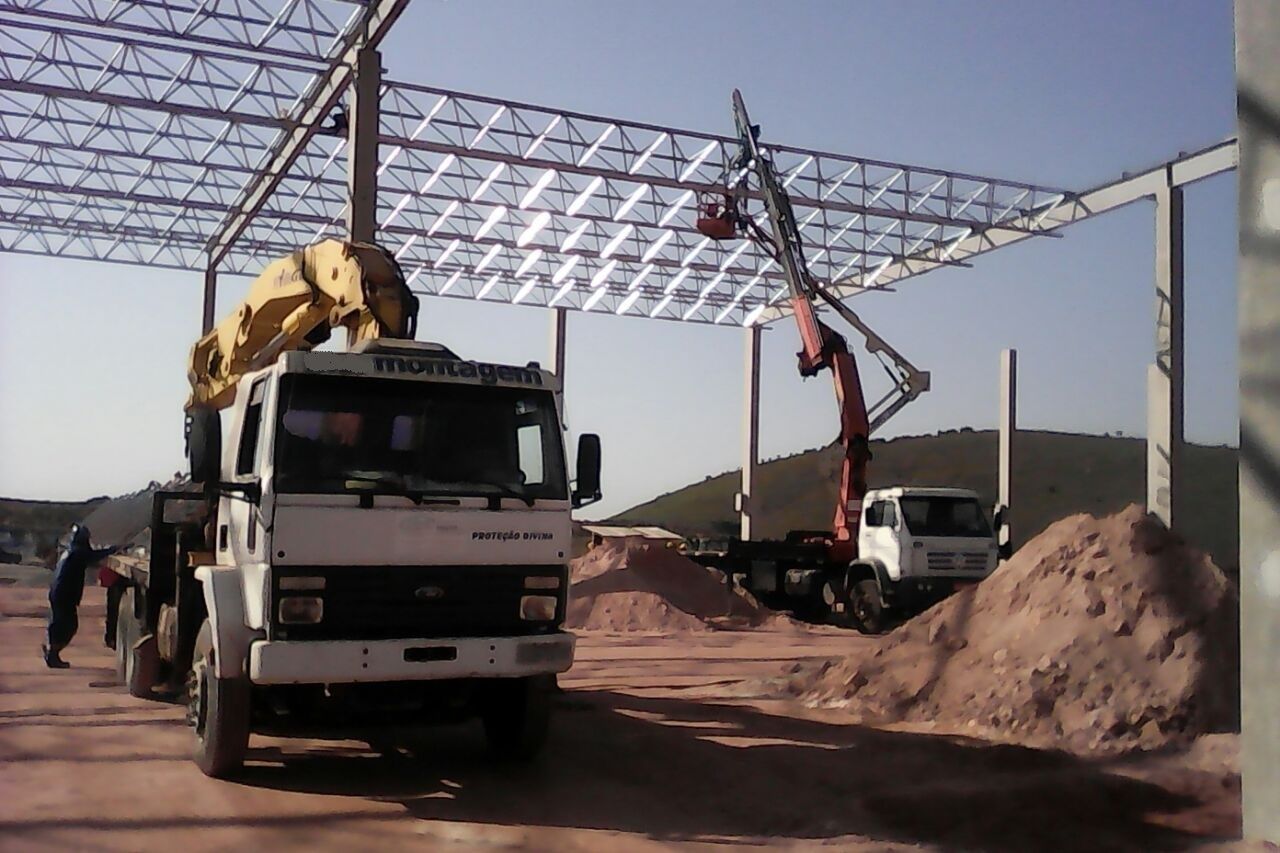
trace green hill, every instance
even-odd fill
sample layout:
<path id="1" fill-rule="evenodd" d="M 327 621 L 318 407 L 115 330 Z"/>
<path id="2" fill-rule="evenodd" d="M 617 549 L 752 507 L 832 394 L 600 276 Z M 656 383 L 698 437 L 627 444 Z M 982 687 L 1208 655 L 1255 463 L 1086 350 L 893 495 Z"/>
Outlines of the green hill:
<path id="1" fill-rule="evenodd" d="M 1083 435 L 1038 431 L 1020 431 L 1015 470 L 1014 545 L 1025 541 L 1059 518 L 1076 512 L 1111 513 L 1132 502 L 1145 502 L 1145 439 Z M 895 485 L 943 485 L 975 489 L 987 507 L 994 505 L 997 487 L 997 432 L 963 429 L 934 435 L 872 441 L 871 487 Z M 758 473 L 756 528 L 761 538 L 781 537 L 790 529 L 829 529 L 840 465 L 839 448 L 833 445 L 764 463 Z M 1190 540 L 1209 551 L 1222 568 L 1234 573 L 1238 563 L 1237 451 L 1233 448 L 1191 445 L 1186 448 L 1186 510 L 1178 528 Z M 622 512 L 609 521 L 621 524 L 657 524 L 687 535 L 722 535 L 738 531 L 732 499 L 739 486 L 739 472 L 734 470 L 688 486 Z"/>

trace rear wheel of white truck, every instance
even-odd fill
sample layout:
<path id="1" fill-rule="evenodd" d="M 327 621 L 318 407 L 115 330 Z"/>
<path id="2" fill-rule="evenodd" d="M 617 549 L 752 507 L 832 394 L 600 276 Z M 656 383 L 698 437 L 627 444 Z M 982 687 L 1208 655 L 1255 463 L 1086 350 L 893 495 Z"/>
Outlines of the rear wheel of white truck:
<path id="1" fill-rule="evenodd" d="M 120 600 L 117 624 L 117 669 L 129 695 L 139 698 L 151 698 L 153 688 L 160 680 L 161 662 L 154 637 L 143 638 L 144 628 L 135 614 L 135 599 L 138 591 L 132 588 L 125 591 Z"/>
<path id="2" fill-rule="evenodd" d="M 206 620 L 201 626 L 196 642 L 192 667 L 188 680 L 188 694 L 189 702 L 187 719 L 195 734 L 194 762 L 207 776 L 226 779 L 242 768 L 248 745 L 250 716 L 250 685 L 246 679 L 217 677 L 211 624 Z"/>
<path id="3" fill-rule="evenodd" d="M 115 627 L 115 649 L 117 678 L 121 684 L 128 684 L 129 661 L 132 645 L 132 622 L 133 618 L 132 605 L 132 590 L 127 590 L 121 595 L 117 605 L 117 615 Z"/>
<path id="4" fill-rule="evenodd" d="M 482 716 L 488 746 L 495 756 L 504 760 L 529 761 L 536 757 L 544 745 L 549 731 L 552 694 L 555 685 L 554 676 L 536 676 L 524 678 L 496 681 L 486 692 Z"/>

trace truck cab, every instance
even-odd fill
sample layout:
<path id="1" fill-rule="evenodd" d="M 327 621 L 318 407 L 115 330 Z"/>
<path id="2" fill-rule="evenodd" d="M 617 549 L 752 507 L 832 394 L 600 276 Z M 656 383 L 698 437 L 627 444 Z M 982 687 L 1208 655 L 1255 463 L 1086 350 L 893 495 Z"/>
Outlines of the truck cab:
<path id="1" fill-rule="evenodd" d="M 244 376 L 224 417 L 209 409 L 193 411 L 187 430 L 194 480 L 205 484 L 209 510 L 201 539 L 206 545 L 161 568 L 153 555 L 151 574 L 174 573 L 178 582 L 149 579 L 136 598 L 178 587 L 185 570 L 200 589 L 198 613 L 171 607 L 187 630 L 161 630 L 164 602 L 130 603 L 133 637 L 159 637 L 160 657 L 176 636 L 195 636 L 194 649 L 170 649 L 167 660 L 189 661 L 190 720 L 196 732 L 196 762 L 211 776 L 231 775 L 241 766 L 250 730 L 281 732 L 334 720 L 380 725 L 392 715 L 418 722 L 479 716 L 496 752 L 532 756 L 545 736 L 553 678 L 573 664 L 574 637 L 563 629 L 567 602 L 572 508 L 599 499 L 599 438 L 585 434 L 578 445 L 576 484 L 568 476 L 559 378 L 531 363 L 523 367 L 464 360 L 438 344 L 382 339 L 362 343 L 350 352 L 293 351 Z"/>
<path id="2" fill-rule="evenodd" d="M 962 489 L 901 486 L 868 490 L 863 502 L 862 517 L 858 533 L 856 567 L 861 569 L 853 593 L 853 609 L 876 622 L 877 609 L 916 613 L 951 594 L 959 585 L 981 581 L 995 569 L 998 557 L 996 540 L 975 491 Z"/>

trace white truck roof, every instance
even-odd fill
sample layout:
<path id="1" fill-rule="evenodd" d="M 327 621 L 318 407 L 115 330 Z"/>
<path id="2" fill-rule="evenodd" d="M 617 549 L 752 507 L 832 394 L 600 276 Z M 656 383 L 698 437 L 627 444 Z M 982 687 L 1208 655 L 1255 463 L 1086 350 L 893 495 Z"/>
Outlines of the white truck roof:
<path id="1" fill-rule="evenodd" d="M 864 500 L 870 500 L 874 498 L 900 498 L 905 496 L 936 497 L 978 498 L 977 492 L 969 489 L 942 487 L 905 486 L 891 486 L 869 490 Z"/>

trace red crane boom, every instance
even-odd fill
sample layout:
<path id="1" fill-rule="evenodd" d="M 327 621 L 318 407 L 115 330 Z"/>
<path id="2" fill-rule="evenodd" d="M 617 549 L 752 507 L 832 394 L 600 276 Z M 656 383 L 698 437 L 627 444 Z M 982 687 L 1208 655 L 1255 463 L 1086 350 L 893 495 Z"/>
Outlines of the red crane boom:
<path id="1" fill-rule="evenodd" d="M 832 372 L 840 418 L 840 441 L 844 457 L 828 550 L 831 560 L 845 564 L 856 557 L 856 541 L 863 499 L 867 491 L 866 468 L 870 459 L 869 440 L 871 432 L 929 387 L 929 373 L 918 370 L 874 332 L 854 312 L 819 285 L 808 271 L 799 230 L 789 199 L 778 180 L 770 160 L 758 144 L 759 127 L 751 125 L 740 92 L 733 91 L 734 116 L 742 148 L 732 171 L 739 176 L 731 188 L 733 203 L 717 208 L 716 215 L 698 221 L 699 231 L 718 240 L 735 225 L 741 225 L 751 237 L 769 248 L 782 267 L 789 289 L 789 303 L 799 328 L 803 348 L 798 354 L 800 375 L 808 378 L 827 368 Z M 894 382 L 894 388 L 868 410 L 857 365 L 844 337 L 820 319 L 814 299 L 822 300 L 865 337 L 869 351 L 878 357 Z M 773 233 L 767 234 L 745 210 L 748 171 L 755 170 Z"/>

